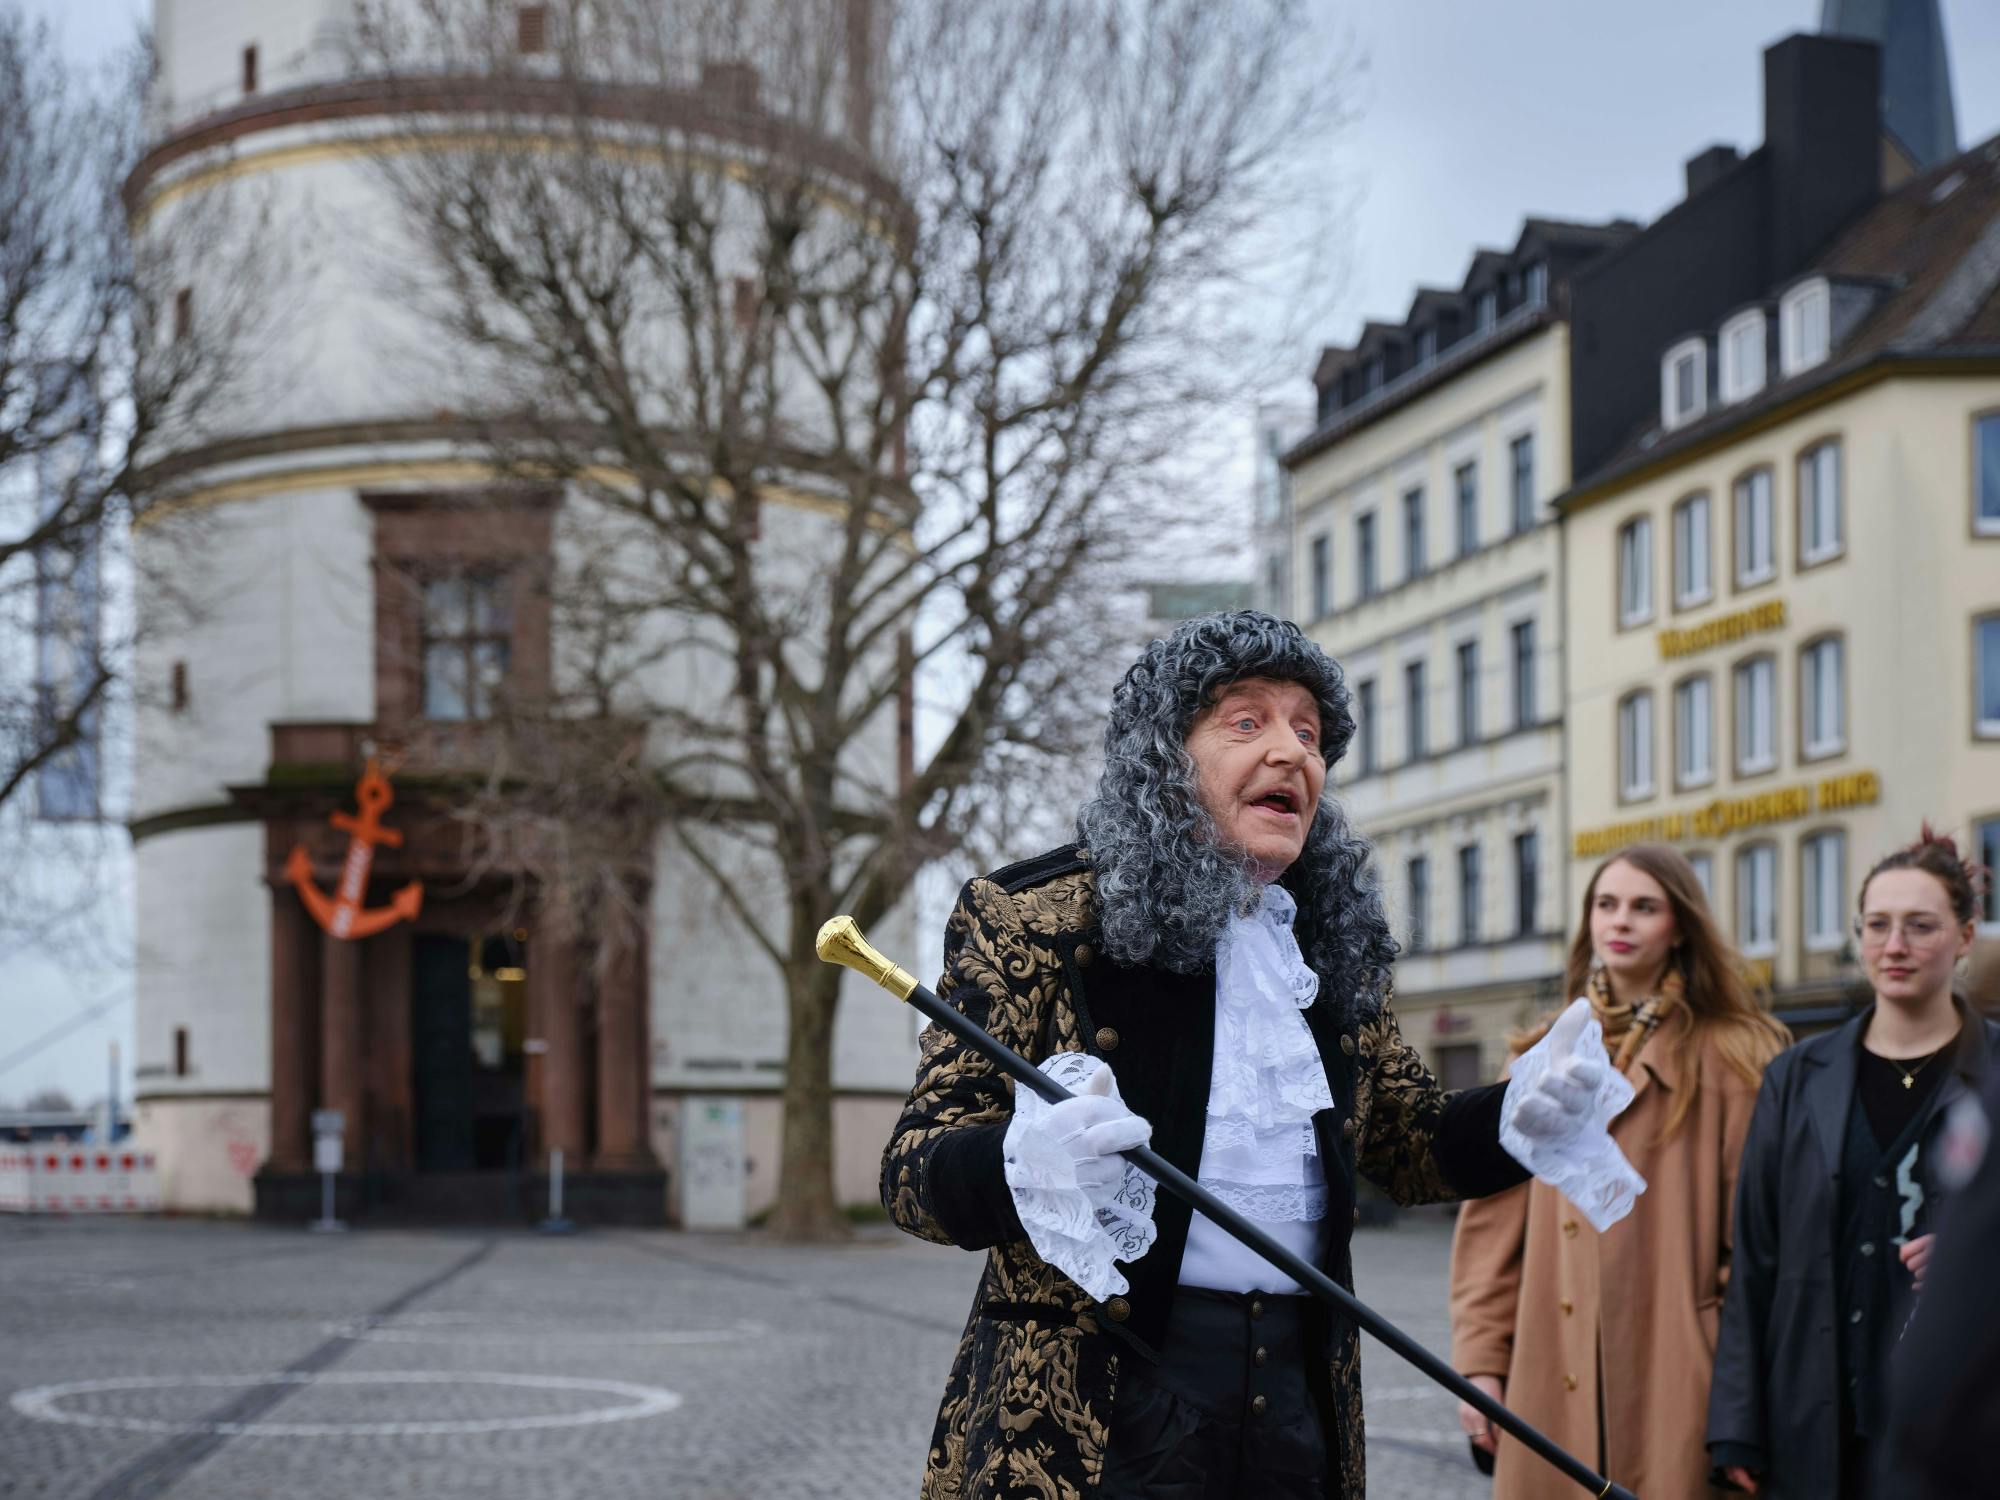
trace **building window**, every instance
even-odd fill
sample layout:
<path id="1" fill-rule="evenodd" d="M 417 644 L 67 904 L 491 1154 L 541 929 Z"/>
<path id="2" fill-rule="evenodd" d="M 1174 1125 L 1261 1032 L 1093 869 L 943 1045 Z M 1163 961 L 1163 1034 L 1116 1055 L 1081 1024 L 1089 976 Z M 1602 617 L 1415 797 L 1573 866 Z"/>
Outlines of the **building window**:
<path id="1" fill-rule="evenodd" d="M 1422 855 L 1408 859 L 1406 868 L 1409 912 L 1409 949 L 1413 952 L 1422 951 L 1426 945 L 1429 896 L 1428 859 Z"/>
<path id="2" fill-rule="evenodd" d="M 1522 730 L 1531 727 L 1536 721 L 1535 682 L 1535 623 L 1531 620 L 1518 622 L 1511 627 L 1512 667 L 1512 695 L 1515 727 Z"/>
<path id="3" fill-rule="evenodd" d="M 1331 543 L 1328 534 L 1320 534 L 1312 539 L 1309 551 L 1310 589 L 1313 620 L 1323 619 L 1332 612 L 1331 559 Z"/>
<path id="4" fill-rule="evenodd" d="M 1684 610 L 1707 602 L 1713 595 L 1710 501 L 1708 494 L 1698 494 L 1682 500 L 1673 511 L 1673 559 L 1676 607 Z"/>
<path id="5" fill-rule="evenodd" d="M 1735 579 L 1737 589 L 1745 588 L 1768 581 L 1775 576 L 1775 548 L 1772 474 L 1768 468 L 1760 468 L 1738 477 L 1734 486 Z"/>
<path id="6" fill-rule="evenodd" d="M 1975 623 L 1975 660 L 1976 684 L 1975 722 L 1977 735 L 1982 738 L 2000 737 L 2000 615 L 1983 617 Z"/>
<path id="7" fill-rule="evenodd" d="M 190 1075 L 190 1052 L 188 1027 L 176 1027 L 174 1031 L 173 1054 L 173 1076 L 185 1078 Z"/>
<path id="8" fill-rule="evenodd" d="M 1712 679 L 1705 674 L 1686 679 L 1676 685 L 1674 692 L 1675 780 L 1677 788 L 1687 789 L 1708 784 L 1714 778 Z"/>
<path id="9" fill-rule="evenodd" d="M 1734 668 L 1735 698 L 1735 761 L 1737 775 L 1749 775 L 1768 771 L 1776 765 L 1776 743 L 1775 664 L 1773 658 L 1767 655 L 1749 659 Z"/>
<path id="10" fill-rule="evenodd" d="M 1426 366 L 1435 361 L 1437 354 L 1437 333 L 1435 327 L 1424 327 L 1417 332 L 1415 344 L 1415 358 L 1419 367 Z"/>
<path id="11" fill-rule="evenodd" d="M 1377 684 L 1371 679 L 1358 682 L 1356 688 L 1355 707 L 1358 774 L 1365 776 L 1375 772 L 1379 763 L 1379 743 L 1377 735 Z"/>
<path id="12" fill-rule="evenodd" d="M 1475 640 L 1459 643 L 1456 650 L 1458 732 L 1460 746 L 1470 746 L 1476 743 L 1479 735 L 1478 712 L 1479 686 L 1478 645 Z"/>
<path id="13" fill-rule="evenodd" d="M 505 576 L 487 573 L 455 573 L 426 579 L 422 592 L 422 700 L 424 718 L 441 721 L 485 720 L 493 716 L 507 676 L 512 638 L 509 592 Z"/>
<path id="14" fill-rule="evenodd" d="M 1513 532 L 1518 533 L 1531 529 L 1535 523 L 1535 508 L 1534 441 L 1533 434 L 1523 434 L 1510 442 L 1511 500 L 1511 524 Z"/>
<path id="15" fill-rule="evenodd" d="M 1548 280 L 1549 270 L 1546 262 L 1538 261 L 1527 266 L 1524 276 L 1523 294 L 1525 303 L 1532 307 L 1544 305 L 1548 299 Z"/>
<path id="16" fill-rule="evenodd" d="M 1478 545 L 1478 504 L 1476 463 L 1468 462 L 1457 467 L 1454 474 L 1457 555 L 1463 557 L 1475 551 Z"/>
<path id="17" fill-rule="evenodd" d="M 1822 362 L 1829 352 L 1830 295 L 1827 283 L 1822 279 L 1816 279 L 1794 288 L 1785 295 L 1780 304 L 1780 373 L 1789 376 Z"/>
<path id="18" fill-rule="evenodd" d="M 1492 329 L 1497 322 L 1498 304 L 1497 292 L 1489 289 L 1481 292 L 1475 297 L 1474 312 L 1475 333 L 1483 333 Z"/>
<path id="19" fill-rule="evenodd" d="M 1364 367 L 1364 394 L 1371 394 L 1379 391 L 1383 384 L 1385 371 L 1383 358 L 1378 355 L 1368 360 Z"/>
<path id="20" fill-rule="evenodd" d="M 1426 724 L 1426 669 L 1423 660 L 1407 662 L 1404 668 L 1406 707 L 1406 745 L 1407 759 L 1415 761 L 1424 757 L 1427 747 Z"/>
<path id="21" fill-rule="evenodd" d="M 1846 938 L 1843 930 L 1844 836 L 1840 831 L 1825 831 L 1808 837 L 1801 842 L 1802 868 L 1802 903 L 1804 923 L 1804 944 L 1808 951 L 1826 951 L 1840 948 Z"/>
<path id="22" fill-rule="evenodd" d="M 1619 782 L 1621 799 L 1629 801 L 1650 797 L 1654 790 L 1653 757 L 1653 701 L 1651 690 L 1640 690 L 1623 697 L 1618 707 Z"/>
<path id="23" fill-rule="evenodd" d="M 1281 553 L 1267 556 L 1265 584 L 1265 607 L 1268 613 L 1281 617 L 1290 617 L 1290 610 L 1287 602 L 1286 585 L 1287 561 Z"/>
<path id="24" fill-rule="evenodd" d="M 1662 424 L 1670 431 L 1695 420 L 1705 412 L 1707 395 L 1707 348 L 1704 340 L 1697 338 L 1675 345 L 1662 358 L 1661 375 Z"/>
<path id="25" fill-rule="evenodd" d="M 89 821 L 100 817 L 102 754 L 100 712 L 105 670 L 100 629 L 101 596 L 98 555 L 94 541 L 86 537 L 73 546 L 44 546 L 34 550 L 35 723 L 31 731 L 33 748 L 49 750 L 33 771 L 36 816 L 49 821 Z M 45 517 L 61 503 L 52 491 Z"/>
<path id="26" fill-rule="evenodd" d="M 1537 831 L 1529 830 L 1514 837 L 1515 896 L 1515 933 L 1520 936 L 1529 936 L 1537 930 L 1539 841 Z"/>
<path id="27" fill-rule="evenodd" d="M 1426 572 L 1426 547 L 1424 521 L 1423 490 L 1419 488 L 1408 491 L 1404 496 L 1402 504 L 1406 566 L 1405 578 L 1413 580 Z"/>
<path id="28" fill-rule="evenodd" d="M 1651 518 L 1642 516 L 1627 523 L 1619 532 L 1618 575 L 1619 622 L 1622 627 L 1641 625 L 1653 616 L 1652 587 Z"/>
<path id="29" fill-rule="evenodd" d="M 524 55 L 538 54 L 546 50 L 548 6 L 538 5 L 519 5 L 516 10 L 518 51 Z"/>
<path id="30" fill-rule="evenodd" d="M 1751 310 L 1723 324 L 1719 339 L 1720 362 L 1719 391 L 1721 400 L 1726 403 L 1744 399 L 1760 390 L 1765 385 L 1767 337 L 1765 316 L 1762 310 Z"/>
<path id="31" fill-rule="evenodd" d="M 1468 945 L 1476 943 L 1480 936 L 1481 878 L 1480 846 L 1470 843 L 1458 851 L 1459 879 L 1460 943 Z"/>
<path id="32" fill-rule="evenodd" d="M 1801 453 L 1798 462 L 1800 564 L 1807 567 L 1839 555 L 1843 548 L 1842 533 L 1841 458 L 1839 440 L 1827 440 Z"/>
<path id="33" fill-rule="evenodd" d="M 1981 926 L 1988 929 L 2000 929 L 2000 818 L 1990 818 L 1976 824 L 1973 831 L 1973 842 L 1977 851 L 1976 859 L 1994 874 L 1988 881 L 1982 900 L 1981 915 Z"/>
<path id="34" fill-rule="evenodd" d="M 1777 859 L 1775 845 L 1764 843 L 1743 848 L 1737 855 L 1735 869 L 1736 907 L 1736 933 L 1739 950 L 1746 956 L 1763 957 L 1775 953 L 1777 937 L 1776 902 Z"/>
<path id="35" fill-rule="evenodd" d="M 258 88 L 258 49 L 254 44 L 245 46 L 242 51 L 242 92 L 247 95 L 256 93 Z"/>
<path id="36" fill-rule="evenodd" d="M 1806 644 L 1800 655 L 1801 754 L 1809 760 L 1835 754 L 1844 748 L 1843 644 L 1839 637 L 1828 637 Z"/>
<path id="37" fill-rule="evenodd" d="M 1378 591 L 1376 532 L 1376 515 L 1371 512 L 1358 518 L 1356 524 L 1357 569 L 1358 594 L 1363 599 L 1373 598 Z"/>
<path id="38" fill-rule="evenodd" d="M 1714 897 L 1713 874 L 1713 857 L 1705 852 L 1693 852 L 1686 856 L 1705 897 L 1712 903 Z"/>
<path id="39" fill-rule="evenodd" d="M 1982 534 L 2000 534 L 2000 414 L 1988 414 L 1975 421 L 1973 466 L 1974 478 L 1974 522 L 1976 531 Z"/>

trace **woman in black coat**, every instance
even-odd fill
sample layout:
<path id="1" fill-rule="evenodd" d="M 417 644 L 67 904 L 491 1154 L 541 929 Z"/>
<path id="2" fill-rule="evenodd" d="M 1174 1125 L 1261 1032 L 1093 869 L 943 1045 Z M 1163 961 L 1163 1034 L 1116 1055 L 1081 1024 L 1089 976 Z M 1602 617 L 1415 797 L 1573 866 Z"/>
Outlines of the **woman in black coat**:
<path id="1" fill-rule="evenodd" d="M 2000 1028 L 1970 1012 L 1951 992 L 1954 965 L 1971 945 L 1979 890 L 1950 841 L 1926 831 L 1917 843 L 1880 861 L 1861 886 L 1857 935 L 1876 1004 L 1837 1031 L 1808 1040 L 1780 1055 L 1765 1073 L 1738 1177 L 1733 1271 L 1722 1311 L 1706 1439 L 1719 1481 L 1737 1490 L 1789 1500 L 1858 1500 L 1901 1492 L 1871 1483 L 1885 1429 L 1887 1358 L 1908 1319 L 1932 1243 L 1932 1157 L 1949 1105 L 1984 1079 Z"/>

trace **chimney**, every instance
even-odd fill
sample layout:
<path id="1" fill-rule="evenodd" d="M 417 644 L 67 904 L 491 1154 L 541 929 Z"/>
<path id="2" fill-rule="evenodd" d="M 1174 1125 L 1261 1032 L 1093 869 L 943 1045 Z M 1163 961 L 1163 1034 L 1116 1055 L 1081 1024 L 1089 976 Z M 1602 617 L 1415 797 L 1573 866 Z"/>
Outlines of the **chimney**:
<path id="1" fill-rule="evenodd" d="M 1802 268 L 1838 230 L 1874 202 L 1881 192 L 1881 152 L 1877 102 L 1880 88 L 1880 50 L 1873 42 L 1801 33 L 1774 44 L 1765 53 L 1765 145 L 1770 161 L 1771 269 L 1780 280 Z"/>
<path id="2" fill-rule="evenodd" d="M 1737 148 L 1724 144 L 1716 144 L 1688 159 L 1685 165 L 1686 196 L 1693 197 L 1722 176 L 1739 162 L 1740 158 Z"/>

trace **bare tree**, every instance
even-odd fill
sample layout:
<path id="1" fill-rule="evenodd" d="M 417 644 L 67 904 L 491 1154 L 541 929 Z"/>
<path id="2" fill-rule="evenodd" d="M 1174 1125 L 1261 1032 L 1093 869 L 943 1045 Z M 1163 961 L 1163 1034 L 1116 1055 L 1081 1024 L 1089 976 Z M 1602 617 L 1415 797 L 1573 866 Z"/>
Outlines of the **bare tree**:
<path id="1" fill-rule="evenodd" d="M 500 758 L 465 810 L 487 856 L 583 913 L 627 919 L 657 830 L 707 877 L 782 979 L 789 1013 L 778 1231 L 803 1238 L 838 1232 L 831 1174 L 831 1041 L 839 976 L 812 953 L 817 928 L 840 911 L 868 925 L 904 901 L 921 866 L 960 849 L 1096 743 L 1115 600 L 1143 547 L 1215 505 L 1173 481 L 1173 465 L 1217 404 L 1264 374 L 1241 309 L 1264 221 L 1296 194 L 1329 122 L 1341 71 L 1300 48 L 1305 8 L 1291 0 L 919 0 L 659 5 L 617 0 L 550 8 L 545 36 L 495 30 L 478 0 L 378 7 L 363 30 L 361 64 L 454 111 L 453 128 L 383 157 L 409 239 L 407 297 L 428 314 L 499 470 L 565 496 L 551 591 L 558 669 L 546 698 L 497 700 Z"/>
<path id="2" fill-rule="evenodd" d="M 145 464 L 163 437 L 200 430 L 208 407 L 230 393 L 242 370 L 263 278 L 237 248 L 257 239 L 255 216 L 223 234 L 208 212 L 187 212 L 143 239 L 133 234 L 122 189 L 143 148 L 142 97 L 151 59 L 141 44 L 104 77 L 87 74 L 63 57 L 48 30 L 0 6 L 0 340 L 0 628 L 9 646 L 0 670 L 0 817 L 38 816 L 86 827 L 101 816 L 111 718 L 131 699 L 132 591 L 141 585 L 129 540 L 161 493 Z M 0 927 L 44 937 L 70 906 L 92 906 L 89 880 L 52 880 L 29 892 L 19 867 L 0 873 Z M 163 621 L 180 595 L 171 556 L 162 553 L 143 581 L 153 622 Z M 226 293 L 196 315 L 188 285 L 195 260 L 205 259 Z"/>

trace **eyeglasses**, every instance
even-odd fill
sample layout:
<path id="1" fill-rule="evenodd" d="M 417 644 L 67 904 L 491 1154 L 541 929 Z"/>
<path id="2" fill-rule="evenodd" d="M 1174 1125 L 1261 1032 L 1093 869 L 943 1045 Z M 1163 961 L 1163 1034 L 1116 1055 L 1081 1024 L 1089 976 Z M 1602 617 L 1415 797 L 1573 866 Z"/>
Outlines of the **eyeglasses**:
<path id="1" fill-rule="evenodd" d="M 1944 940 L 1953 929 L 1936 917 L 1920 914 L 1904 917 L 1900 922 L 1885 915 L 1874 915 L 1856 918 L 1853 930 L 1865 948 L 1879 948 L 1887 945 L 1899 926 L 1905 943 L 1913 950 L 1924 950 L 1935 946 Z"/>

